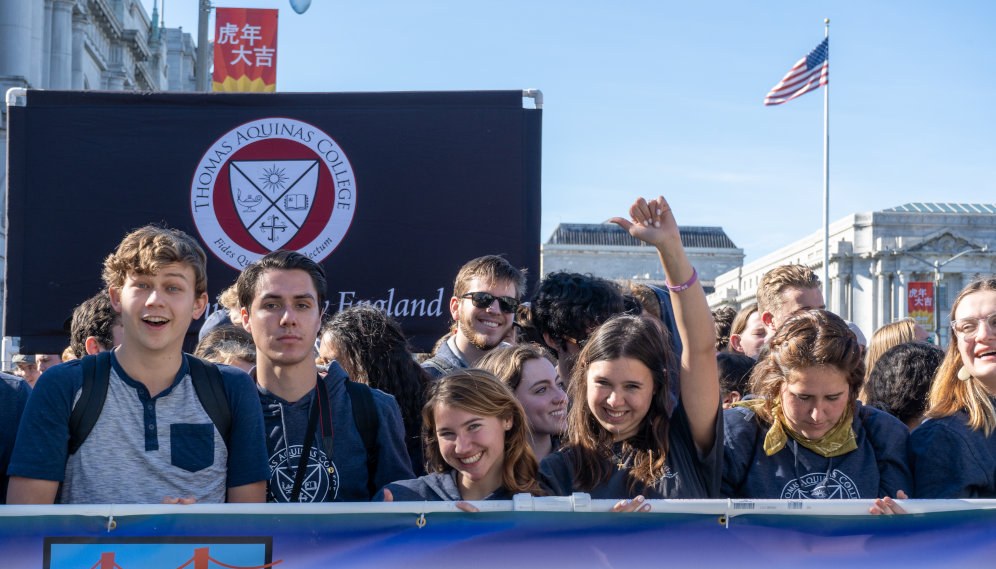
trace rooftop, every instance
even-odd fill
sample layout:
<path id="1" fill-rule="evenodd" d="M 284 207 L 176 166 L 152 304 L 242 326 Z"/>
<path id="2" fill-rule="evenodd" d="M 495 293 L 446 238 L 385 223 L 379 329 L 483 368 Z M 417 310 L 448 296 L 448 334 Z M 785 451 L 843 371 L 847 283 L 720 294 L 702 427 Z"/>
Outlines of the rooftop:
<path id="1" fill-rule="evenodd" d="M 970 204 L 948 203 L 927 203 L 917 202 L 906 204 L 881 211 L 886 212 L 936 213 L 969 213 L 996 214 L 996 204 Z"/>
<path id="2" fill-rule="evenodd" d="M 612 246 L 649 246 L 634 238 L 626 231 L 617 225 L 609 223 L 599 224 L 576 224 L 562 223 L 557 226 L 546 244 L 551 245 L 589 245 Z M 679 230 L 683 247 L 732 249 L 738 248 L 720 227 L 679 226 Z"/>

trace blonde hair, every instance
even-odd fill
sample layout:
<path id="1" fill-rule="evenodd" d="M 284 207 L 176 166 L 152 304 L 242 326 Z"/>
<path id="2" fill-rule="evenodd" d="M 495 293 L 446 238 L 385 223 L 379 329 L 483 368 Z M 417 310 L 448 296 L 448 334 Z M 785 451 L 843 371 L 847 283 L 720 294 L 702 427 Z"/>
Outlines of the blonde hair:
<path id="1" fill-rule="evenodd" d="M 876 362 L 888 349 L 898 345 L 916 341 L 916 321 L 912 318 L 906 318 L 883 326 L 875 332 L 867 348 L 865 384 L 866 386 Z M 862 401 L 866 401 L 868 396 L 864 387 L 861 394 Z"/>
<path id="2" fill-rule="evenodd" d="M 233 284 L 222 291 L 219 295 L 218 300 L 218 304 L 229 310 L 231 312 L 238 311 L 241 307 L 238 296 L 237 286 Z"/>
<path id="3" fill-rule="evenodd" d="M 72 360 L 79 359 L 76 355 L 71 346 L 68 347 L 62 352 L 61 357 L 62 362 L 67 362 Z"/>
<path id="4" fill-rule="evenodd" d="M 422 412 L 423 424 L 423 437 L 428 464 L 427 471 L 444 473 L 454 470 L 442 457 L 436 432 L 436 409 L 440 405 L 456 408 L 486 417 L 511 418 L 512 426 L 504 435 L 504 461 L 501 477 L 502 485 L 510 495 L 527 492 L 537 496 L 545 496 L 537 481 L 538 463 L 529 444 L 530 430 L 524 410 L 509 388 L 489 372 L 478 369 L 457 369 L 429 385 L 427 400 Z"/>
<path id="5" fill-rule="evenodd" d="M 660 301 L 655 292 L 647 285 L 640 283 L 631 283 L 629 286 L 631 294 L 639 300 L 645 312 L 649 313 L 658 319 L 662 319 L 662 315 Z"/>
<path id="6" fill-rule="evenodd" d="M 108 287 L 120 290 L 129 273 L 144 275 L 156 275 L 165 266 L 176 263 L 190 267 L 193 271 L 195 279 L 194 290 L 196 298 L 207 291 L 206 265 L 207 259 L 202 247 L 191 237 L 182 231 L 149 225 L 129 233 L 118 246 L 117 250 L 105 259 L 102 276 Z"/>
<path id="7" fill-rule="evenodd" d="M 526 362 L 544 359 L 556 366 L 546 351 L 538 345 L 529 343 L 507 346 L 500 346 L 490 351 L 478 361 L 477 367 L 493 374 L 514 392 L 521 382 L 524 372 Z"/>
<path id="8" fill-rule="evenodd" d="M 964 365 L 958 347 L 960 339 L 952 332 L 944 360 L 938 370 L 930 391 L 929 406 L 925 415 L 928 418 L 941 418 L 953 415 L 963 410 L 969 415 L 968 425 L 975 430 L 983 430 L 987 437 L 996 427 L 996 412 L 991 401 L 991 395 L 979 379 L 971 376 L 966 382 L 958 379 L 958 373 Z M 971 294 L 986 291 L 996 292 L 996 275 L 989 275 L 973 282 L 962 290 L 952 305 L 951 312 L 952 318 L 956 313 L 961 301 Z"/>
<path id="9" fill-rule="evenodd" d="M 766 312 L 775 313 L 780 309 L 783 303 L 781 295 L 785 288 L 792 287 L 802 289 L 819 289 L 820 281 L 816 273 L 806 266 L 802 265 L 784 265 L 775 268 L 764 274 L 758 286 L 757 297 L 758 311 L 762 313 Z"/>

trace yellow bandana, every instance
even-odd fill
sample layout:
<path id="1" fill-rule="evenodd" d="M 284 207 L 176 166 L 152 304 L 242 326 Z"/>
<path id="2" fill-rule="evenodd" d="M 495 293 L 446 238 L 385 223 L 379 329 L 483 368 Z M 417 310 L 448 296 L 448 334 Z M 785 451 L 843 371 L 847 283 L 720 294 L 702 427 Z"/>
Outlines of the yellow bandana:
<path id="1" fill-rule="evenodd" d="M 793 431 L 786 423 L 781 410 L 780 400 L 776 400 L 772 410 L 774 419 L 764 441 L 764 449 L 767 456 L 771 456 L 781 450 L 787 442 L 789 435 L 806 448 L 826 458 L 839 456 L 857 449 L 853 424 L 853 409 L 849 405 L 835 426 L 822 437 L 815 440 L 806 438 Z M 764 399 L 753 399 L 734 403 L 734 406 L 745 407 L 757 413 L 764 404 Z"/>

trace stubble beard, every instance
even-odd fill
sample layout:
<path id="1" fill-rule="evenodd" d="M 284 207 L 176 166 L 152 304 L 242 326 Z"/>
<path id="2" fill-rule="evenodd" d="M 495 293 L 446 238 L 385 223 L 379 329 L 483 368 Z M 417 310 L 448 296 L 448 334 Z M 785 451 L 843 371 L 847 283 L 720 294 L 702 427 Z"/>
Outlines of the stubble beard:
<path id="1" fill-rule="evenodd" d="M 473 346 L 482 351 L 489 351 L 500 345 L 504 334 L 499 338 L 493 342 L 489 342 L 487 336 L 476 331 L 472 327 L 474 320 L 468 313 L 461 313 L 459 327 L 461 332 Z"/>

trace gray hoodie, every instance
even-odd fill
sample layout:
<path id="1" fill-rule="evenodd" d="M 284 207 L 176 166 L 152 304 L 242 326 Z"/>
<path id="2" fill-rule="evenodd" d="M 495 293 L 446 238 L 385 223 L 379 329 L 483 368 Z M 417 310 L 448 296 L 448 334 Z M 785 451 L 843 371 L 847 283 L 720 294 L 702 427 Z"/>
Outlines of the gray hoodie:
<path id="1" fill-rule="evenodd" d="M 384 489 L 389 489 L 392 493 L 394 501 L 463 501 L 456 480 L 457 471 L 454 469 L 447 473 L 431 473 L 416 479 L 405 480 L 390 484 L 381 489 L 372 501 L 384 501 Z M 496 491 L 489 495 L 485 500 L 511 500 L 513 496 L 503 487 L 499 487 Z"/>
<path id="2" fill-rule="evenodd" d="M 316 375 L 320 381 L 324 381 L 329 393 L 334 445 L 332 457 L 327 457 L 321 445 L 320 425 L 309 453 L 308 472 L 302 486 L 300 502 L 369 501 L 371 497 L 367 489 L 368 471 L 365 448 L 354 421 L 350 399 L 345 386 L 348 376 L 337 363 L 333 361 L 325 378 Z M 271 477 L 268 486 L 267 500 L 271 502 L 289 502 L 316 390 L 312 390 L 298 401 L 291 404 L 256 384 L 263 411 Z M 389 483 L 414 478 L 404 439 L 404 430 L 400 410 L 393 396 L 373 388 L 378 421 L 376 487 L 380 488 Z"/>

